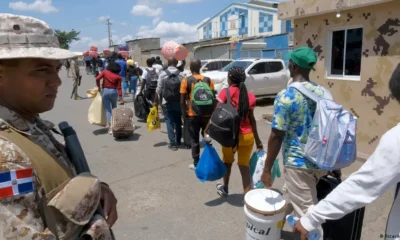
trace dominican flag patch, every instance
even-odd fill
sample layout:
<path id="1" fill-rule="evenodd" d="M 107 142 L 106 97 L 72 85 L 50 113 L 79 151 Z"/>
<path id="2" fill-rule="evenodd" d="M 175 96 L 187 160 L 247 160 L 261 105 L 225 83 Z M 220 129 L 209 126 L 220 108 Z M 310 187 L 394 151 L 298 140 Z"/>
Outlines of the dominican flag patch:
<path id="1" fill-rule="evenodd" d="M 32 168 L 26 168 L 24 169 L 12 170 L 8 172 L 0 172 L 0 199 L 8 198 L 11 197 L 25 194 L 33 192 L 34 188 L 33 183 L 33 172 Z"/>

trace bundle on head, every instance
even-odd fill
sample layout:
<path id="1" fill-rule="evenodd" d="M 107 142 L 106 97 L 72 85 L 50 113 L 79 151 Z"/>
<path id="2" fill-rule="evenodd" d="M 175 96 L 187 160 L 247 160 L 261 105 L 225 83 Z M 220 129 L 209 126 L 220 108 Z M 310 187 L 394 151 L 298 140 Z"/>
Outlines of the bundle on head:
<path id="1" fill-rule="evenodd" d="M 116 74 L 119 74 L 121 71 L 121 67 L 118 63 L 114 62 L 110 62 L 107 66 L 107 70 L 108 70 Z"/>
<path id="2" fill-rule="evenodd" d="M 234 67 L 229 70 L 228 74 L 228 78 L 231 80 L 232 84 L 238 86 L 240 91 L 239 100 L 238 106 L 239 106 L 238 112 L 241 119 L 242 120 L 246 119 L 248 115 L 249 109 L 249 102 L 247 89 L 245 85 L 246 76 L 245 72 L 242 68 L 238 67 Z"/>

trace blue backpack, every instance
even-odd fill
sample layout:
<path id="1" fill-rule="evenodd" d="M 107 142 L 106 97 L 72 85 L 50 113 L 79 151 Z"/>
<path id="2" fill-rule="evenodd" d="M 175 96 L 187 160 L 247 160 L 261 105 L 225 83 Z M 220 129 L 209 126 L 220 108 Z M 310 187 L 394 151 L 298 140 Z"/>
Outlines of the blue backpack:
<path id="1" fill-rule="evenodd" d="M 321 86 L 319 86 L 324 92 L 324 98 L 321 98 L 313 92 L 309 90 L 301 83 L 296 82 L 291 84 L 289 87 L 293 87 L 312 100 L 317 103 L 316 111 L 312 123 L 307 142 L 303 144 L 299 139 L 299 144 L 304 152 L 306 159 L 315 164 L 321 169 L 327 171 L 338 170 L 350 166 L 356 159 L 357 152 L 356 145 L 356 135 L 357 119 L 348 111 L 344 109 L 342 105 L 335 103 L 332 99 L 329 92 Z"/>

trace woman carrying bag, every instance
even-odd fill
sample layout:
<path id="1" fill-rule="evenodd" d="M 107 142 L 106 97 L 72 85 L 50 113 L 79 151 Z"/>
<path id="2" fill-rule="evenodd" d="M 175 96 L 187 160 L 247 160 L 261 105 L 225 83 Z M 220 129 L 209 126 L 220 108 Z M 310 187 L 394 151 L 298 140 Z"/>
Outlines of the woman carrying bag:
<path id="1" fill-rule="evenodd" d="M 122 87 L 121 78 L 119 74 L 121 70 L 120 65 L 114 62 L 110 62 L 107 67 L 107 69 L 99 74 L 96 78 L 96 82 L 99 92 L 103 91 L 102 92 L 102 98 L 104 107 L 106 111 L 107 121 L 107 126 L 109 129 L 109 134 L 112 134 L 111 128 L 111 124 L 112 110 L 117 107 L 118 95 L 120 99 L 120 104 L 123 105 L 124 103 L 122 96 Z M 100 85 L 100 80 L 103 79 L 102 85 Z"/>
<path id="2" fill-rule="evenodd" d="M 222 147 L 223 161 L 226 166 L 227 171 L 223 179 L 223 183 L 217 183 L 217 193 L 224 198 L 228 197 L 229 191 L 228 189 L 232 165 L 234 161 L 235 153 L 237 153 L 239 169 L 242 177 L 243 188 L 245 194 L 251 190 L 250 173 L 249 167 L 250 163 L 250 158 L 253 152 L 254 142 L 256 143 L 257 149 L 263 149 L 263 146 L 258 134 L 256 122 L 254 115 L 254 110 L 256 106 L 256 99 L 254 95 L 248 92 L 245 85 L 246 75 L 242 68 L 234 67 L 229 70 L 228 77 L 229 91 L 221 91 L 217 99 L 220 105 L 226 103 L 228 99 L 227 92 L 229 92 L 232 105 L 237 109 L 240 120 L 239 134 L 237 140 L 236 147 Z M 208 132 L 209 125 L 204 132 Z"/>

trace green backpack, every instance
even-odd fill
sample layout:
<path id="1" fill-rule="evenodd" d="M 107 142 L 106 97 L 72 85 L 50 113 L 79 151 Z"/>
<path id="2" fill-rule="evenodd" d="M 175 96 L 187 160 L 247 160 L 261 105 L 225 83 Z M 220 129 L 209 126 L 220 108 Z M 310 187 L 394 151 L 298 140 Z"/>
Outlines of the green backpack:
<path id="1" fill-rule="evenodd" d="M 215 99 L 215 95 L 213 91 L 210 87 L 211 81 L 208 77 L 204 77 L 202 81 L 196 79 L 191 75 L 188 79 L 188 91 L 191 95 L 191 101 L 190 103 L 194 113 L 198 116 L 210 116 L 214 109 Z M 192 83 L 194 86 L 192 90 Z"/>

